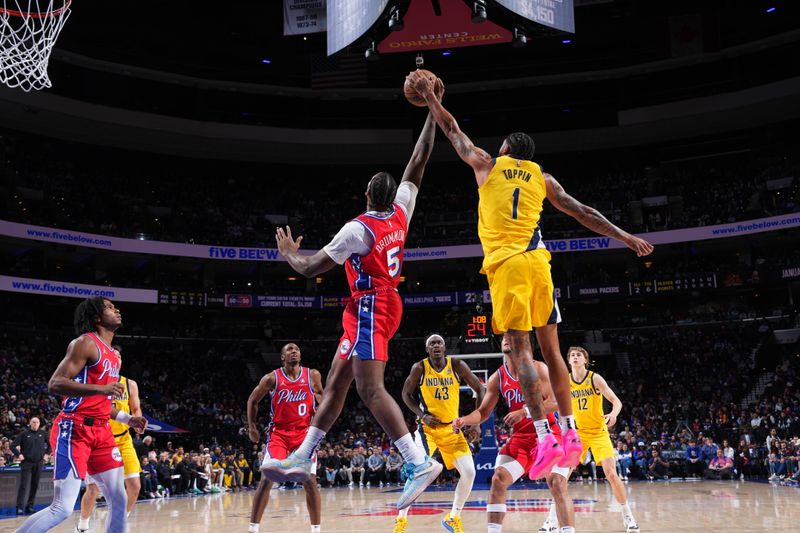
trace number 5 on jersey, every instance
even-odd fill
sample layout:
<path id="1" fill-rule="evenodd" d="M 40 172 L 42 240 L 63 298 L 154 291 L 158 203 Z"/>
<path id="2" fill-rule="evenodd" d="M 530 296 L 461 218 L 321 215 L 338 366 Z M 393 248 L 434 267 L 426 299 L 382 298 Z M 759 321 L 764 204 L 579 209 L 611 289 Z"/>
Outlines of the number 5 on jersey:
<path id="1" fill-rule="evenodd" d="M 399 255 L 401 251 L 401 246 L 397 246 L 387 250 L 387 260 L 388 270 L 389 274 L 393 277 L 397 277 L 400 272 L 401 266 L 401 259 Z"/>

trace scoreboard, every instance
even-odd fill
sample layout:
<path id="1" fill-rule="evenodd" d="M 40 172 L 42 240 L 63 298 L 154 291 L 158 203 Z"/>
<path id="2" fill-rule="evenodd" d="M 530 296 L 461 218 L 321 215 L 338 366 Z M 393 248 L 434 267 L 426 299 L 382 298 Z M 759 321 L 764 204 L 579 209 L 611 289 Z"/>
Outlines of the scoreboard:
<path id="1" fill-rule="evenodd" d="M 465 319 L 462 337 L 464 343 L 468 345 L 479 345 L 488 346 L 492 335 L 490 318 L 485 314 L 476 313 L 468 315 Z"/>

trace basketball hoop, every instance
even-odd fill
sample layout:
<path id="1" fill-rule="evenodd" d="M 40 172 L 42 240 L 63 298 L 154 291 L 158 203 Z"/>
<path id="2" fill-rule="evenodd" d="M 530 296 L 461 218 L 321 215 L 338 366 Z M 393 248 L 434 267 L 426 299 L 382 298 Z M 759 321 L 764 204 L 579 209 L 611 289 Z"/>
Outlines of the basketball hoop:
<path id="1" fill-rule="evenodd" d="M 0 0 L 3 4 L 0 8 L 0 82 L 11 88 L 19 88 L 25 91 L 39 90 L 53 86 L 47 74 L 48 63 L 53 46 L 70 13 L 71 0 Z"/>

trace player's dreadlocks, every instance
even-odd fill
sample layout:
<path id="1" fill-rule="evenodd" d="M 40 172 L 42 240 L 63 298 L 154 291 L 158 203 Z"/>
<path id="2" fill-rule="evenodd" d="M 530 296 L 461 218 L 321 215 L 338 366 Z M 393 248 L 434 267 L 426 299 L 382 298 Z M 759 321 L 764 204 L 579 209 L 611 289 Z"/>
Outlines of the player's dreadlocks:
<path id="1" fill-rule="evenodd" d="M 368 186 L 369 197 L 371 202 L 371 208 L 377 211 L 389 211 L 396 195 L 397 186 L 393 177 L 387 172 L 378 172 L 371 180 Z"/>
<path id="2" fill-rule="evenodd" d="M 507 136 L 505 140 L 508 146 L 510 151 L 508 155 L 516 159 L 526 160 L 530 161 L 534 158 L 535 146 L 534 142 L 530 136 L 521 132 L 515 132 Z"/>
<path id="3" fill-rule="evenodd" d="M 74 326 L 76 335 L 81 335 L 88 332 L 93 332 L 95 329 L 95 321 L 102 315 L 104 308 L 104 298 L 97 296 L 88 298 L 77 305 L 74 315 Z"/>

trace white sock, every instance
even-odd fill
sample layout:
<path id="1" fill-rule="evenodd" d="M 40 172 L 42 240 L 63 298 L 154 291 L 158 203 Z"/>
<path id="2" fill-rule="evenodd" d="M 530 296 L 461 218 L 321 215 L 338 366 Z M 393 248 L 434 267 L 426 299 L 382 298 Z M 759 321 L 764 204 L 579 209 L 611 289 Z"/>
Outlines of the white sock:
<path id="1" fill-rule="evenodd" d="M 537 436 L 540 441 L 546 437 L 547 435 L 551 433 L 550 425 L 547 419 L 543 419 L 537 420 L 533 422 L 536 430 Z"/>
<path id="2" fill-rule="evenodd" d="M 555 503 L 551 503 L 550 506 L 549 510 L 548 519 L 551 523 L 557 523 L 558 519 L 557 518 L 556 506 Z"/>
<path id="3" fill-rule="evenodd" d="M 561 533 L 575 533 L 575 528 L 572 526 L 565 526 L 561 527 Z"/>
<path id="4" fill-rule="evenodd" d="M 404 460 L 411 463 L 417 467 L 425 462 L 425 455 L 422 449 L 418 448 L 410 434 L 411 433 L 407 433 L 395 441 L 395 444 Z"/>
<path id="5" fill-rule="evenodd" d="M 321 525 L 311 525 L 311 533 L 321 533 Z"/>
<path id="6" fill-rule="evenodd" d="M 628 516 L 632 515 L 632 512 L 628 504 L 628 502 L 624 502 L 626 503 L 621 504 L 622 509 L 622 513 L 624 516 Z"/>
<path id="7" fill-rule="evenodd" d="M 502 524 L 488 523 L 488 528 L 487 533 L 501 533 L 502 531 Z"/>
<path id="8" fill-rule="evenodd" d="M 248 529 L 248 533 L 258 533 L 259 531 L 259 524 L 257 523 L 249 523 Z"/>
<path id="9" fill-rule="evenodd" d="M 310 426 L 306 435 L 302 443 L 295 452 L 300 457 L 308 459 L 311 458 L 319 443 L 324 439 L 326 432 L 314 426 Z"/>
<path id="10" fill-rule="evenodd" d="M 576 429 L 575 419 L 573 415 L 562 415 L 559 419 L 559 425 L 564 433 L 570 429 Z"/>
<path id="11" fill-rule="evenodd" d="M 85 518 L 85 520 L 82 516 L 79 520 L 78 527 L 79 529 L 83 529 L 84 530 L 89 529 L 90 518 Z"/>
<path id="12" fill-rule="evenodd" d="M 400 518 L 407 518 L 408 512 L 410 508 L 410 506 L 403 509 L 399 509 L 397 517 Z"/>

